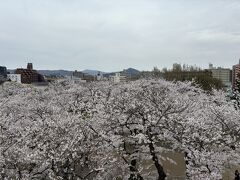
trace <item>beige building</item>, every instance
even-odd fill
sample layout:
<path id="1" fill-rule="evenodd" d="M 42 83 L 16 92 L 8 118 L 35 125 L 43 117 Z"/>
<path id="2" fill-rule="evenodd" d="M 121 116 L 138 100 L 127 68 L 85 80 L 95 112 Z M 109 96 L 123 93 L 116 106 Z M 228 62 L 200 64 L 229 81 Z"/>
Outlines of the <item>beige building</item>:
<path id="1" fill-rule="evenodd" d="M 218 68 L 212 66 L 214 65 L 210 64 L 209 66 L 209 70 L 212 72 L 212 76 L 213 78 L 221 80 L 225 87 L 226 88 L 228 89 L 231 88 L 232 83 L 231 82 L 232 72 L 231 74 L 231 69 L 218 67 Z"/>

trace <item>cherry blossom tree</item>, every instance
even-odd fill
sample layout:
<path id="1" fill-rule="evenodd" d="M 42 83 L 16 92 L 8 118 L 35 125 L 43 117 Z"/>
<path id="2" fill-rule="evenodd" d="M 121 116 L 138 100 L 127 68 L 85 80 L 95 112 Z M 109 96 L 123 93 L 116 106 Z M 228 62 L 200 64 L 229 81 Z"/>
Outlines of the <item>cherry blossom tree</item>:
<path id="1" fill-rule="evenodd" d="M 163 152 L 180 152 L 185 154 L 185 158 L 187 170 L 186 175 L 187 179 L 220 179 L 225 167 L 228 163 L 239 164 L 240 128 L 239 110 L 234 107 L 234 103 L 228 100 L 225 93 L 220 91 L 205 92 L 197 87 L 193 87 L 191 82 L 169 82 L 162 80 L 140 80 L 121 84 L 112 84 L 108 82 L 76 83 L 69 81 L 61 81 L 51 84 L 45 88 L 37 88 L 30 85 L 23 85 L 7 82 L 0 93 L 0 171 L 2 179 L 124 179 L 135 180 L 152 179 L 165 180 L 167 175 L 162 164 Z"/>
<path id="2" fill-rule="evenodd" d="M 58 91 L 56 86 L 41 90 L 33 88 L 24 87 L 19 90 L 12 91 L 10 86 L 7 91 L 2 93 L 8 94 L 6 98 L 1 99 L 1 133 L 1 171 L 2 178 L 16 178 L 20 179 L 29 178 L 43 178 L 58 179 L 56 178 L 70 179 L 74 178 L 85 179 L 99 172 L 97 163 L 101 155 L 101 146 L 97 146 L 98 140 L 87 126 L 86 121 L 91 117 L 90 107 L 92 103 L 89 92 L 82 86 L 78 88 L 60 85 Z"/>

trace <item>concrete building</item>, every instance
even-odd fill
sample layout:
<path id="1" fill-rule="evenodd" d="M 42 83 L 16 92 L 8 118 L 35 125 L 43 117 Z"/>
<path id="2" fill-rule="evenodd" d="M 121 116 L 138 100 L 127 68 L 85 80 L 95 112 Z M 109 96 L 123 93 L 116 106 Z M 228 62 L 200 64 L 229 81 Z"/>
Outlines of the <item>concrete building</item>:
<path id="1" fill-rule="evenodd" d="M 20 68 L 16 69 L 15 74 L 20 74 L 21 76 L 21 83 L 28 84 L 36 83 L 40 82 L 44 82 L 45 81 L 43 76 L 37 72 L 37 71 L 33 69 L 33 67 L 32 63 L 28 63 L 27 68 L 28 69 Z"/>
<path id="2" fill-rule="evenodd" d="M 11 80 L 13 82 L 21 83 L 21 74 L 7 74 L 7 79 Z"/>
<path id="3" fill-rule="evenodd" d="M 7 77 L 7 68 L 3 66 L 0 66 L 0 81 L 6 81 Z"/>
<path id="4" fill-rule="evenodd" d="M 232 75 L 232 84 L 234 91 L 237 87 L 237 82 L 240 78 L 240 61 L 239 59 L 239 64 L 237 64 L 233 66 Z"/>
<path id="5" fill-rule="evenodd" d="M 226 89 L 230 89 L 232 84 L 231 79 L 232 79 L 231 70 L 232 69 L 217 67 L 219 68 L 214 67 L 213 64 L 209 64 L 209 68 L 208 70 L 212 72 L 212 77 L 216 79 L 221 80 L 223 84 Z"/>
<path id="6" fill-rule="evenodd" d="M 121 73 L 115 73 L 115 75 L 114 76 L 110 76 L 110 81 L 114 83 L 126 82 L 127 80 L 126 76 L 121 75 Z"/>

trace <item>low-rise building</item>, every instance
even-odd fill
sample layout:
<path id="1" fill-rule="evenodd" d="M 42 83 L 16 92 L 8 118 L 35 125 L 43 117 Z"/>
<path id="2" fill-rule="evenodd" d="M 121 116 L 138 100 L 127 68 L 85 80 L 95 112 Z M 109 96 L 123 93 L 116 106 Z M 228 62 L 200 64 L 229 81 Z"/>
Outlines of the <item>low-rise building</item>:
<path id="1" fill-rule="evenodd" d="M 126 76 L 122 75 L 120 74 L 122 73 L 116 73 L 114 74 L 116 75 L 112 76 L 109 77 L 111 82 L 115 83 L 126 82 L 127 80 Z"/>
<path id="2" fill-rule="evenodd" d="M 7 74 L 7 79 L 11 80 L 13 82 L 21 83 L 21 74 Z"/>

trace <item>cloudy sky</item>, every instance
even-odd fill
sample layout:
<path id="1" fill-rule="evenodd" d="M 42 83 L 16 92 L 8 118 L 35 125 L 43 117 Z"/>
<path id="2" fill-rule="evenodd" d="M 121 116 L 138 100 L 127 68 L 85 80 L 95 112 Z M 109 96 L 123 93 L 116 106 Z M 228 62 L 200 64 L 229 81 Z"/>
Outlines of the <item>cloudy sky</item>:
<path id="1" fill-rule="evenodd" d="M 238 62 L 240 55 L 240 0 L 37 0 L 0 0 L 0 65 L 4 65 L 12 69 L 18 67 L 25 67 L 27 62 L 33 62 L 36 69 L 66 69 L 71 70 L 96 69 L 104 71 L 111 71 L 120 70 L 124 68 L 132 67 L 142 70 L 150 70 L 155 66 L 160 68 L 169 67 L 176 62 L 180 63 L 195 64 L 202 67 L 207 67 L 210 61 L 216 66 L 229 67 Z"/>

